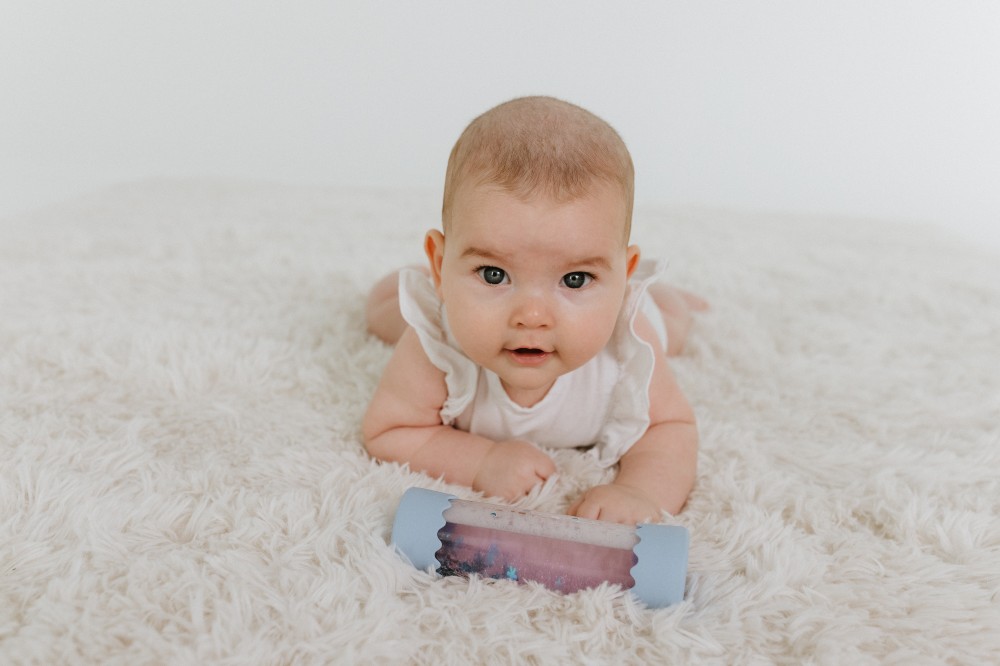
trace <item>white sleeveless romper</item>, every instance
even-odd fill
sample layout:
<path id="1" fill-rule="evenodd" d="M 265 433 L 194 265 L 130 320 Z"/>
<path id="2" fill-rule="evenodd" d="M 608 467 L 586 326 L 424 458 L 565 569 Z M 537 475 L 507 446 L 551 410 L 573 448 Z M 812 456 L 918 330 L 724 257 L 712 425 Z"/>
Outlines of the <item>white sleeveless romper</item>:
<path id="1" fill-rule="evenodd" d="M 662 262 L 642 261 L 630 279 L 622 309 L 608 345 L 595 357 L 579 368 L 559 377 L 543 399 L 531 407 L 522 407 L 509 399 L 497 374 L 477 365 L 461 351 L 448 329 L 444 308 L 429 277 L 416 269 L 403 269 L 399 281 L 400 306 L 404 318 L 415 330 L 430 361 L 444 373 L 448 394 L 440 413 L 442 423 L 495 440 L 523 439 L 548 448 L 592 447 L 590 452 L 602 467 L 611 467 L 644 434 L 649 424 L 649 389 L 654 363 L 653 349 L 635 334 L 633 326 L 637 313 L 642 310 L 656 329 L 664 350 L 666 346 L 666 331 L 658 309 L 646 289 L 663 272 Z"/>

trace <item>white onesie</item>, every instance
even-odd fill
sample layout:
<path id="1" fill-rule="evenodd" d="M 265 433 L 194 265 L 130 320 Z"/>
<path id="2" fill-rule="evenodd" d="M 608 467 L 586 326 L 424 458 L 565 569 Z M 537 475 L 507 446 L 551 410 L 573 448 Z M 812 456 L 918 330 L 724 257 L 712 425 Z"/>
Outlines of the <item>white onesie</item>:
<path id="1" fill-rule="evenodd" d="M 635 334 L 632 323 L 641 309 L 656 329 L 665 350 L 666 332 L 659 310 L 647 292 L 648 285 L 657 279 L 663 268 L 661 263 L 642 260 L 630 280 L 622 309 L 608 345 L 595 357 L 580 367 L 559 377 L 543 399 L 531 407 L 522 407 L 509 399 L 497 374 L 477 365 L 462 352 L 448 329 L 444 308 L 429 277 L 416 269 L 405 269 L 400 273 L 399 288 L 400 306 L 404 318 L 415 330 L 430 361 L 444 373 L 448 394 L 440 413 L 442 423 L 495 440 L 523 439 L 544 447 L 555 448 L 594 447 L 590 450 L 602 466 L 611 467 L 644 434 L 649 424 L 649 387 L 654 365 L 653 349 Z"/>

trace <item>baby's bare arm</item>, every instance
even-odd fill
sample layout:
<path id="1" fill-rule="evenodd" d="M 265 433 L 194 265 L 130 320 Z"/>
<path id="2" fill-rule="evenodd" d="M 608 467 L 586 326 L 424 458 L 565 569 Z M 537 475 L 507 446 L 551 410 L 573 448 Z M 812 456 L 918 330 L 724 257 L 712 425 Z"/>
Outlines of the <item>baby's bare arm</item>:
<path id="1" fill-rule="evenodd" d="M 660 423 L 650 427 L 647 432 L 621 459 L 619 473 L 613 484 L 640 491 L 651 499 L 657 508 L 657 518 L 660 509 L 676 515 L 683 508 L 694 485 L 697 465 L 697 432 L 694 424 L 676 423 Z"/>
<path id="2" fill-rule="evenodd" d="M 414 330 L 408 328 L 402 335 L 388 364 L 363 421 L 363 432 L 366 448 L 375 459 L 409 464 L 411 468 L 456 484 L 464 485 L 491 495 L 513 500 L 523 495 L 554 472 L 556 467 L 549 457 L 527 442 L 497 442 L 441 424 L 439 412 L 447 396 L 444 374 L 429 361 Z"/>
<path id="3" fill-rule="evenodd" d="M 493 442 L 463 433 L 441 423 L 439 412 L 447 395 L 444 373 L 430 363 L 415 332 L 408 328 L 401 337 L 386 367 L 363 421 L 363 431 L 366 447 L 371 455 L 379 460 L 406 463 L 413 468 L 453 483 L 471 486 L 482 462 Z"/>
<path id="4" fill-rule="evenodd" d="M 662 510 L 675 514 L 682 509 L 694 485 L 697 466 L 698 435 L 693 411 L 677 383 L 647 321 L 639 319 L 635 328 L 640 337 L 657 346 L 656 362 L 650 387 L 650 425 L 645 433 L 620 460 L 619 472 L 613 483 L 588 490 L 569 510 L 569 514 L 631 524 L 658 519 Z"/>

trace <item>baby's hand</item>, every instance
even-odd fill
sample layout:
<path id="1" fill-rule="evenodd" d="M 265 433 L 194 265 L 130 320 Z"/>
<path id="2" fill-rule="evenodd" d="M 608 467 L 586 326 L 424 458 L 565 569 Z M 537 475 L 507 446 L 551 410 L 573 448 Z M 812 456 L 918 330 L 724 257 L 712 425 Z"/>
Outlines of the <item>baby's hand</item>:
<path id="1" fill-rule="evenodd" d="M 494 443 L 480 465 L 473 482 L 472 488 L 491 496 L 502 497 L 510 502 L 525 496 L 536 485 L 544 481 L 556 471 L 556 467 L 551 458 L 532 444 L 522 440 L 509 440 Z"/>
<path id="2" fill-rule="evenodd" d="M 655 522 L 661 518 L 661 510 L 657 503 L 643 491 L 634 487 L 612 483 L 594 487 L 588 490 L 569 507 L 567 514 L 579 517 L 633 525 L 643 522 Z"/>

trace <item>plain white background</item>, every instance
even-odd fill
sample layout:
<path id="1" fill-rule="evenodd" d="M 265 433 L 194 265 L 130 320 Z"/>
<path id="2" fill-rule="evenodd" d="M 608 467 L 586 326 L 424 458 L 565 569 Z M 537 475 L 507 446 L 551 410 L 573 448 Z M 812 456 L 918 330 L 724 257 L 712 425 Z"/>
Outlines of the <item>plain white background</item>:
<path id="1" fill-rule="evenodd" d="M 440 188 L 447 153 L 462 127 L 478 113 L 505 99 L 526 94 L 550 94 L 581 104 L 610 121 L 627 140 L 636 163 L 638 203 L 688 204 L 908 220 L 940 224 L 983 246 L 1000 247 L 1000 4 L 985 1 L 687 2 L 505 1 L 351 2 L 5 1 L 0 22 L 0 217 L 116 182 L 161 176 L 250 178 L 369 187 Z"/>

